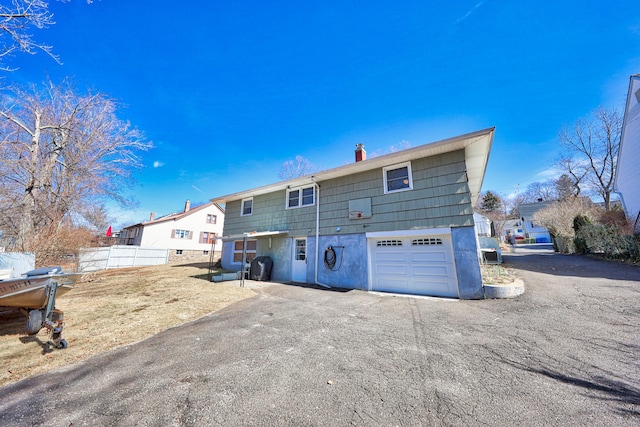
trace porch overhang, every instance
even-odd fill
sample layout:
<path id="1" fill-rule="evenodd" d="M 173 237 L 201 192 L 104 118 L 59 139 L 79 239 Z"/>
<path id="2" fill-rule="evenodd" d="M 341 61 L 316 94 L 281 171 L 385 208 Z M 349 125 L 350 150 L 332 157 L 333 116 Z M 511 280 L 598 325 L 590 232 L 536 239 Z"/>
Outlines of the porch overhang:
<path id="1" fill-rule="evenodd" d="M 286 230 L 277 230 L 275 231 L 267 231 L 259 232 L 255 231 L 249 232 L 245 232 L 241 234 L 238 234 L 226 236 L 219 237 L 224 241 L 242 240 L 246 238 L 271 237 L 281 235 L 288 235 L 290 231 Z"/>

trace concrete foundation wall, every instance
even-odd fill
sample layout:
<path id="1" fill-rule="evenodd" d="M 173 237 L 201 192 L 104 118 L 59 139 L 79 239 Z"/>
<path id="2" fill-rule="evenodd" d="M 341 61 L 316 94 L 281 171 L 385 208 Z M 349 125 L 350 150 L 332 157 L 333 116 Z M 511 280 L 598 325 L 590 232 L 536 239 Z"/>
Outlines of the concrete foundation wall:
<path id="1" fill-rule="evenodd" d="M 482 279 L 478 257 L 476 239 L 474 227 L 460 227 L 451 229 L 452 241 L 454 252 L 455 265 L 458 282 L 459 292 L 460 299 L 482 299 L 484 296 L 482 284 Z"/>
<path id="2" fill-rule="evenodd" d="M 318 282 L 331 286 L 352 289 L 368 290 L 368 276 L 367 245 L 365 234 L 346 234 L 340 235 L 320 236 L 318 271 Z M 315 237 L 308 240 L 308 252 L 310 281 L 314 280 L 316 254 Z M 330 270 L 325 264 L 325 254 L 329 246 L 333 248 L 336 258 L 335 266 Z"/>

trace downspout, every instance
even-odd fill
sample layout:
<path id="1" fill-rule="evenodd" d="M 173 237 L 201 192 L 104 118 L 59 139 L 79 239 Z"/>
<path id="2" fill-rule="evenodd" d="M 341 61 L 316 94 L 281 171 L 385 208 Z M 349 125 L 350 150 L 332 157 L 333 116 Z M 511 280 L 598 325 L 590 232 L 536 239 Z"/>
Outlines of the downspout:
<path id="1" fill-rule="evenodd" d="M 316 190 L 316 225 L 315 242 L 316 246 L 315 267 L 315 278 L 314 283 L 329 289 L 330 286 L 322 283 L 318 281 L 319 261 L 319 243 L 320 211 L 320 187 L 311 176 Z"/>

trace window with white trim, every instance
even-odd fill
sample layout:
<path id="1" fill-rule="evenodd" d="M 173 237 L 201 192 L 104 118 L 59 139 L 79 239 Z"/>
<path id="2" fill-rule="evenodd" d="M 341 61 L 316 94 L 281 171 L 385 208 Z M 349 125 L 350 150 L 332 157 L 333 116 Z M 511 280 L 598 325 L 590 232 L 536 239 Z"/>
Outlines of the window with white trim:
<path id="1" fill-rule="evenodd" d="M 244 199 L 242 200 L 241 211 L 241 216 L 245 216 L 252 215 L 253 207 L 253 198 L 247 198 L 249 199 Z"/>
<path id="2" fill-rule="evenodd" d="M 243 240 L 234 241 L 233 263 L 240 264 L 242 263 L 243 249 L 244 249 Z M 256 256 L 257 244 L 257 240 L 246 240 L 246 262 L 251 262 Z"/>
<path id="3" fill-rule="evenodd" d="M 411 165 L 410 161 L 405 163 L 391 166 L 383 168 L 384 192 L 385 194 L 394 192 L 410 190 L 413 188 Z"/>
<path id="4" fill-rule="evenodd" d="M 216 224 L 217 220 L 217 216 L 212 214 L 207 214 L 206 221 L 207 224 Z"/>
<path id="5" fill-rule="evenodd" d="M 287 189 L 287 202 L 286 209 L 295 208 L 306 206 L 311 206 L 315 204 L 315 186 L 309 186 L 307 187 L 303 187 L 292 189 Z"/>

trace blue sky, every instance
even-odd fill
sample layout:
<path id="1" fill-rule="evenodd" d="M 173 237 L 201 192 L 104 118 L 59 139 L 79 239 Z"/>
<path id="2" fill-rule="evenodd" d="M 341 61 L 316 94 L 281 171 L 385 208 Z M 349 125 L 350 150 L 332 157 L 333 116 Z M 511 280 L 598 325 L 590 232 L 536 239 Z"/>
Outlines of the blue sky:
<path id="1" fill-rule="evenodd" d="M 385 152 L 404 141 L 414 146 L 493 126 L 497 128 L 483 188 L 507 195 L 531 182 L 548 179 L 558 150 L 557 131 L 600 106 L 623 108 L 630 75 L 640 72 L 640 12 L 637 1 L 440 1 L 258 1 L 98 0 L 90 4 L 80 0 L 50 3 L 57 25 L 33 32 L 36 40 L 52 45 L 63 66 L 43 53 L 17 55 L 9 64 L 20 69 L 7 77 L 12 81 L 31 82 L 72 76 L 79 87 L 90 87 L 108 94 L 124 105 L 119 114 L 144 132 L 156 147 L 143 155 L 144 168 L 134 174 L 138 182 L 132 193 L 139 202 L 138 210 L 123 210 L 111 205 L 114 224 L 124 225 L 183 209 L 186 198 L 194 204 L 219 196 L 278 181 L 281 164 L 299 154 L 324 170 L 354 161 L 354 144 L 363 143 L 368 153 Z"/>

